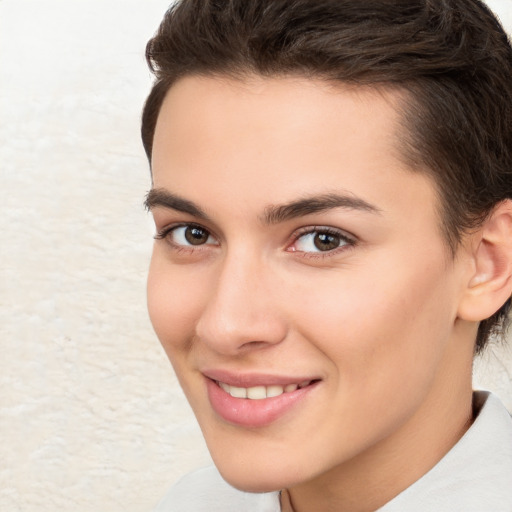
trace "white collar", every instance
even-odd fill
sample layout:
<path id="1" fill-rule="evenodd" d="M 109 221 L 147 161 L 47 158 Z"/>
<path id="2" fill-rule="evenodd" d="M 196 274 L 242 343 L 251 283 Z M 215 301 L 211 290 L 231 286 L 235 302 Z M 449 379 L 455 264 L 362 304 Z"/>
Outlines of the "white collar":
<path id="1" fill-rule="evenodd" d="M 512 419 L 503 405 L 497 397 L 487 392 L 479 391 L 473 394 L 474 410 L 479 412 L 472 425 L 455 446 L 425 475 L 381 508 L 377 512 L 402 512 L 406 511 L 423 512 L 512 512 Z M 404 471 L 407 471 L 406 461 L 404 461 Z"/>

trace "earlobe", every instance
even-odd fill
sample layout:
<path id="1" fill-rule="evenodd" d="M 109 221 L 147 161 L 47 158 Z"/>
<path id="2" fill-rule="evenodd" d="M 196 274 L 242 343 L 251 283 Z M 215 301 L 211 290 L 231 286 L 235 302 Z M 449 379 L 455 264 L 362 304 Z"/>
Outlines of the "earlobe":
<path id="1" fill-rule="evenodd" d="M 460 304 L 458 314 L 459 318 L 469 321 L 478 322 L 490 317 L 510 298 L 512 291 L 512 200 L 505 200 L 499 204 L 476 232 L 470 236 L 472 244 L 472 270 Z"/>

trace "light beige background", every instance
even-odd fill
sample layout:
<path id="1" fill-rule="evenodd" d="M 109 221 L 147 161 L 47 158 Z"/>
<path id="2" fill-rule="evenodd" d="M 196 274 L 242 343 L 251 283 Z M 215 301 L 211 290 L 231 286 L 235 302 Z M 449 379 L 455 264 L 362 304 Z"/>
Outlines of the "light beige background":
<path id="1" fill-rule="evenodd" d="M 210 461 L 201 436 L 164 355 L 150 327 L 145 306 L 145 278 L 152 242 L 152 227 L 141 203 L 151 183 L 138 134 L 140 109 L 151 80 L 143 58 L 144 47 L 167 7 L 168 0 L 0 0 L 0 499 L 0 511 L 85 511 L 132 512 L 149 510 L 178 475 Z M 488 352 L 477 368 L 476 383 L 497 391 L 512 411 L 512 349 Z M 493 4 L 507 26 L 512 28 L 512 0 L 494 0 Z"/>

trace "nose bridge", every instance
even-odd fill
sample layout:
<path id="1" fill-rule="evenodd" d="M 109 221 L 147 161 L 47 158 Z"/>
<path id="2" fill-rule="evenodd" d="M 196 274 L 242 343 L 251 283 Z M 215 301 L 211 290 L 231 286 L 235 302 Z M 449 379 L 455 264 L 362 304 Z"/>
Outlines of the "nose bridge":
<path id="1" fill-rule="evenodd" d="M 224 258 L 217 278 L 209 296 L 209 299 L 196 326 L 196 333 L 199 339 L 219 352 L 233 353 L 250 344 L 254 346 L 277 343 L 284 338 L 286 331 L 284 322 L 272 301 L 271 279 L 269 275 L 270 270 L 263 259 L 247 247 L 242 247 L 228 252 Z"/>

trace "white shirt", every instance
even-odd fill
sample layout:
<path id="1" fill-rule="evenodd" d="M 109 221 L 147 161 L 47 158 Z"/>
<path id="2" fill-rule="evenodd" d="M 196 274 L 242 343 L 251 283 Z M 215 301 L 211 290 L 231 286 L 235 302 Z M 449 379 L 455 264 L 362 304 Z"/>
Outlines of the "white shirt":
<path id="1" fill-rule="evenodd" d="M 480 391 L 474 393 L 474 408 L 478 413 L 472 425 L 455 446 L 425 475 L 377 511 L 380 512 L 512 512 L 512 419 L 499 399 L 490 393 Z M 246 493 L 235 489 L 225 482 L 213 466 L 190 473 L 177 482 L 159 504 L 153 512 L 280 512 L 279 492 L 258 494 Z"/>

